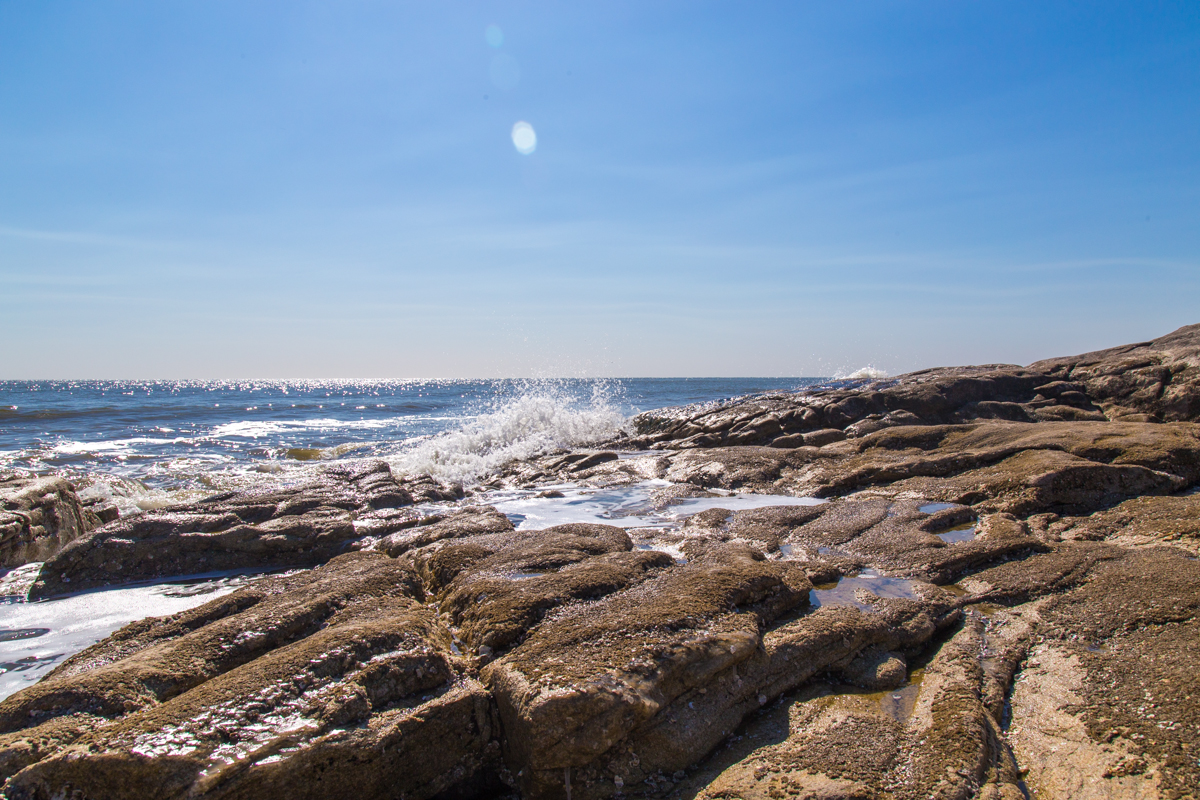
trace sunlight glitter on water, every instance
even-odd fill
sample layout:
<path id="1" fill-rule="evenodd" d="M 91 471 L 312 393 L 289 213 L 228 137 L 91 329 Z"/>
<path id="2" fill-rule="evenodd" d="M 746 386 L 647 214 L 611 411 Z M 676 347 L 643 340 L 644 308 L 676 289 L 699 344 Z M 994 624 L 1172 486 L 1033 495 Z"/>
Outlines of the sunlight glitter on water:
<path id="1" fill-rule="evenodd" d="M 35 602 L 0 602 L 0 700 L 40 679 L 65 659 L 101 640 L 128 623 L 151 616 L 164 616 L 184 611 L 231 592 L 255 578 L 248 576 L 216 576 L 189 582 L 118 588 Z M 37 565 L 27 565 L 24 571 L 35 577 Z M 35 635 L 12 636 L 23 631 L 41 631 Z"/>

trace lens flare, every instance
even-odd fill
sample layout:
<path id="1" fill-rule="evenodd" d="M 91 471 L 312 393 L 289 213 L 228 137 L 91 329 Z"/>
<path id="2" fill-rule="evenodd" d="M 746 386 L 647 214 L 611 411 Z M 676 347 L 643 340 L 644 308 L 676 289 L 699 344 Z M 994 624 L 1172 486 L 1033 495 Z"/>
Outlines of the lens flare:
<path id="1" fill-rule="evenodd" d="M 502 46 L 504 38 L 504 34 L 499 26 L 494 24 L 489 24 L 485 30 L 485 38 L 489 46 L 494 48 L 498 48 Z"/>
<path id="2" fill-rule="evenodd" d="M 536 150 L 537 144 L 537 138 L 535 130 L 528 122 L 523 121 L 519 121 L 513 126 L 511 135 L 513 143 L 517 151 L 525 155 L 531 154 Z"/>

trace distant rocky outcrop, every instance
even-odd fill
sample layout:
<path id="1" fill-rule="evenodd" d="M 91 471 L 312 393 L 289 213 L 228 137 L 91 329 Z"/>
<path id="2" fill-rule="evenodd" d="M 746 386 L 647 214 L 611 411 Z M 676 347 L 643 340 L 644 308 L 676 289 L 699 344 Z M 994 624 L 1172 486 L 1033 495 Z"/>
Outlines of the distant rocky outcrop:
<path id="1" fill-rule="evenodd" d="M 708 509 L 661 530 L 582 524 L 518 531 L 503 514 L 429 482 L 394 476 L 381 461 L 334 464 L 300 487 L 228 494 L 86 530 L 47 563 L 35 592 L 44 595 L 112 582 L 222 569 L 314 567 L 263 579 L 182 614 L 134 623 L 62 663 L 47 678 L 0 703 L 0 775 L 7 798 L 511 798 L 741 800 L 787 797 L 867 799 L 1194 798 L 1200 785 L 1200 675 L 1194 667 L 1200 632 L 1200 325 L 1154 341 L 1031 365 L 955 368 L 643 414 L 631 436 L 597 450 L 552 454 L 510 465 L 494 483 L 538 492 L 566 480 L 597 489 L 655 479 L 652 508 L 752 491 L 825 498 L 820 504 Z"/>
<path id="2" fill-rule="evenodd" d="M 798 394 L 779 393 L 715 404 L 645 412 L 634 419 L 634 435 L 619 445 L 623 447 L 683 448 L 765 444 L 778 447 L 821 446 L 839 432 L 852 438 L 891 426 L 951 424 L 994 419 L 1023 422 L 1082 421 L 1178 422 L 1200 420 L 1200 325 L 1191 325 L 1155 340 L 1081 355 L 1041 361 L 1028 366 L 996 365 L 931 369 L 882 380 L 845 380 Z"/>

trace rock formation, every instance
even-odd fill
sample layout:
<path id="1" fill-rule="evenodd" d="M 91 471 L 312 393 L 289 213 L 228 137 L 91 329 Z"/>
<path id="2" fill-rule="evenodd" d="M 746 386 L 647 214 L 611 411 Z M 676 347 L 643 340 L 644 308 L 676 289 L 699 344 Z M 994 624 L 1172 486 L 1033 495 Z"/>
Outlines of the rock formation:
<path id="1" fill-rule="evenodd" d="M 518 531 L 501 513 L 429 483 L 398 479 L 380 462 L 348 462 L 325 469 L 305 486 L 228 495 L 83 530 L 44 566 L 37 594 L 218 569 L 312 568 L 266 578 L 182 614 L 137 622 L 66 660 L 43 680 L 0 703 L 0 775 L 8 798 L 472 798 L 947 798 L 1195 798 L 1200 786 L 1200 675 L 1193 669 L 1200 622 L 1200 325 L 1154 341 L 1030 365 L 943 369 L 640 415 L 631 434 L 601 450 L 553 454 L 509 466 L 495 482 L 532 489 L 569 480 L 597 488 L 665 478 L 650 505 L 752 492 L 825 498 L 825 504 L 701 511 L 674 528 L 633 530 L 584 524 Z"/>
<path id="2" fill-rule="evenodd" d="M 116 509 L 112 507 L 88 508 L 81 502 L 72 484 L 65 479 L 56 477 L 32 478 L 16 476 L 0 480 L 0 568 L 11 568 L 31 562 L 44 561 L 75 540 L 101 524 L 116 518 Z"/>

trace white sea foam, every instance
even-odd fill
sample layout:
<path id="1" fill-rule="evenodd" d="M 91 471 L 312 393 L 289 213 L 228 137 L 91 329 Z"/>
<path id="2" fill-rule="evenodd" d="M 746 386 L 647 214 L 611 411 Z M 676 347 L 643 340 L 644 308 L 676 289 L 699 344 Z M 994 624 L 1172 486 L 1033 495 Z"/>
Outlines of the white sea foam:
<path id="1" fill-rule="evenodd" d="M 410 474 L 426 473 L 443 480 L 471 483 L 511 461 L 528 458 L 558 449 L 586 446 L 612 437 L 623 429 L 627 419 L 602 391 L 595 393 L 589 402 L 584 403 L 550 387 L 542 387 L 503 402 L 490 412 L 479 415 L 458 429 L 441 433 L 411 445 L 388 459 L 396 472 Z"/>
<path id="2" fill-rule="evenodd" d="M 166 438 L 132 437 L 127 439 L 115 440 L 102 440 L 89 442 L 69 441 L 60 443 L 51 448 L 52 452 L 64 454 L 80 454 L 104 452 L 134 450 L 138 445 L 153 444 L 170 444 L 191 443 L 190 439 L 182 438 L 164 439 Z"/>
<path id="3" fill-rule="evenodd" d="M 871 380 L 887 378 L 889 373 L 870 365 L 868 365 L 848 374 L 836 376 L 840 380 L 850 380 L 867 379 Z"/>
<path id="4" fill-rule="evenodd" d="M 389 428 L 401 425 L 412 424 L 415 420 L 410 417 L 389 417 L 389 418 L 365 420 L 342 420 L 327 418 L 287 421 L 236 421 L 215 426 L 208 435 L 214 438 L 233 437 L 258 438 L 286 432 L 303 431 L 321 431 Z"/>

